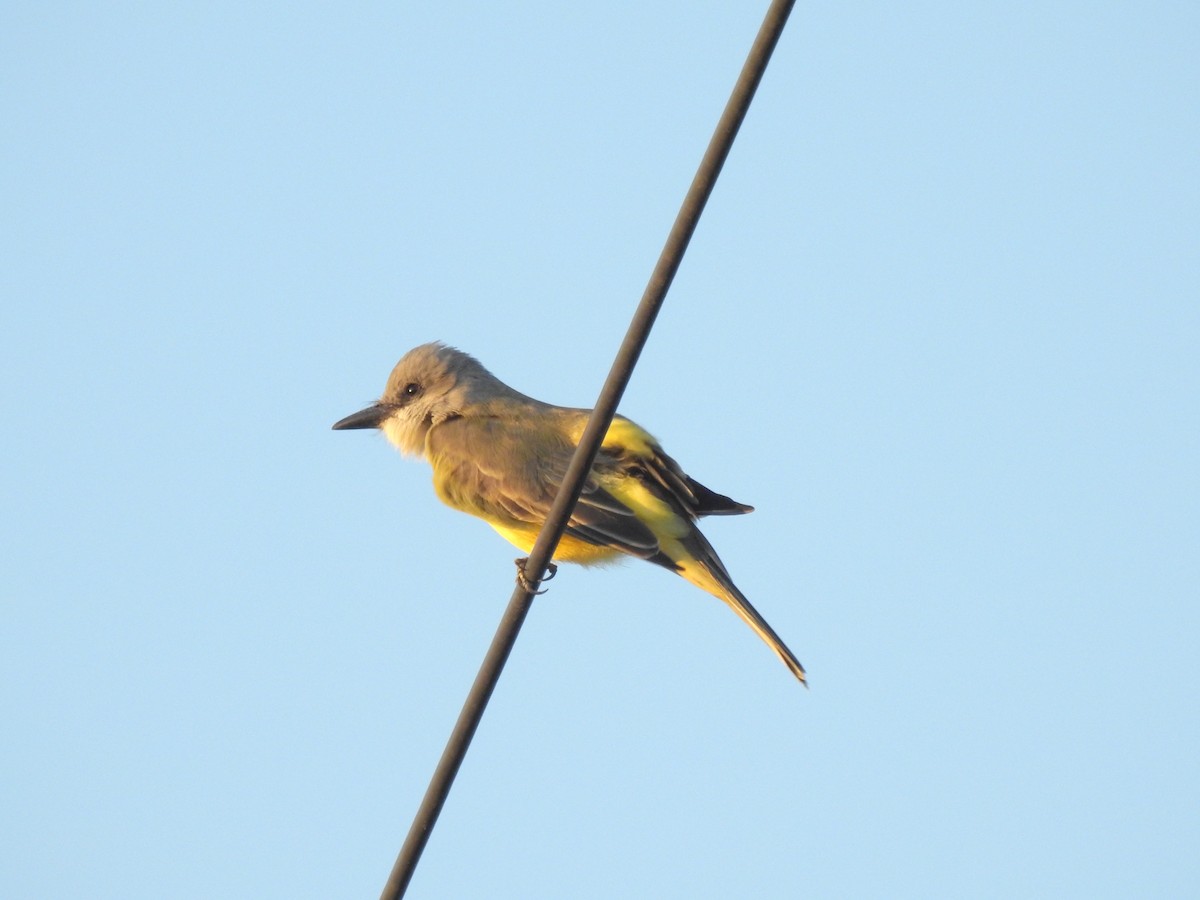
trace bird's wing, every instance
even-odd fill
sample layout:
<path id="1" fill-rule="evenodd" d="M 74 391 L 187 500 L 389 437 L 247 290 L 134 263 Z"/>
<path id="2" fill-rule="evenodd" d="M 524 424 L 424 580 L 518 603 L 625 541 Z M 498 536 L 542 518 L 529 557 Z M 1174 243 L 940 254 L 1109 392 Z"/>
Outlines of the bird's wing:
<path id="1" fill-rule="evenodd" d="M 562 482 L 575 447 L 553 421 L 540 421 L 533 415 L 524 419 L 466 416 L 444 421 L 432 427 L 427 438 L 427 453 L 435 471 L 435 487 L 445 503 L 499 525 L 540 527 Z M 603 488 L 593 472 L 588 479 L 567 526 L 567 533 L 583 541 L 649 559 L 659 554 L 659 540 L 631 509 Z"/>
<path id="2" fill-rule="evenodd" d="M 691 519 L 712 515 L 733 515 L 751 512 L 753 508 L 709 489 L 686 474 L 675 460 L 668 455 L 651 435 L 627 418 L 617 416 L 606 436 L 601 458 L 607 455 L 613 463 L 641 480 L 654 495 L 673 506 L 679 514 Z"/>

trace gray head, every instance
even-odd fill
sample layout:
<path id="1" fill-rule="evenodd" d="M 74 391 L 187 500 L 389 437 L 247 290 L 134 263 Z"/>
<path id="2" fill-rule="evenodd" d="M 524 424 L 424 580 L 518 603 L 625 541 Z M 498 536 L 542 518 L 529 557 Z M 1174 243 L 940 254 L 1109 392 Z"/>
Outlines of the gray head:
<path id="1" fill-rule="evenodd" d="M 382 396 L 376 403 L 335 423 L 334 430 L 373 428 L 382 429 L 391 443 L 407 455 L 420 455 L 424 449 L 425 436 L 431 426 L 446 419 L 472 411 L 479 405 L 504 396 L 522 397 L 497 379 L 471 356 L 439 342 L 421 345 L 408 352 L 394 367 Z"/>

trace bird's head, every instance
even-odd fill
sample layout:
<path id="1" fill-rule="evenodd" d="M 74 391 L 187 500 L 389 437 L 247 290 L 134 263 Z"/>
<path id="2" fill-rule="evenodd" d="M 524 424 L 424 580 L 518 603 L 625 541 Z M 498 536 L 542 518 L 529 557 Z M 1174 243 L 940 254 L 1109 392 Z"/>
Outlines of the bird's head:
<path id="1" fill-rule="evenodd" d="M 377 428 L 382 430 L 390 442 L 406 455 L 422 455 L 426 434 L 434 424 L 464 413 L 473 396 L 488 386 L 499 383 L 479 362 L 467 354 L 439 342 L 419 346 L 408 352 L 394 367 L 382 396 L 376 403 L 335 423 L 334 430 Z"/>

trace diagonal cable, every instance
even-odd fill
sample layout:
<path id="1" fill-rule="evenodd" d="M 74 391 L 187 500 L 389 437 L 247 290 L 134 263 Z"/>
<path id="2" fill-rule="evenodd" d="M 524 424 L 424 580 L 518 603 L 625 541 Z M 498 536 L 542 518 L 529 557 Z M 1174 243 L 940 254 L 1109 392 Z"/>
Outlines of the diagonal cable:
<path id="1" fill-rule="evenodd" d="M 675 221 L 558 492 L 524 567 L 525 580 L 535 589 L 541 581 L 569 519 L 634 368 L 745 115 L 794 4 L 794 0 L 774 0 L 767 13 Z M 425 794 L 380 899 L 394 900 L 403 896 L 532 602 L 533 593 L 518 584 L 511 598 Z"/>

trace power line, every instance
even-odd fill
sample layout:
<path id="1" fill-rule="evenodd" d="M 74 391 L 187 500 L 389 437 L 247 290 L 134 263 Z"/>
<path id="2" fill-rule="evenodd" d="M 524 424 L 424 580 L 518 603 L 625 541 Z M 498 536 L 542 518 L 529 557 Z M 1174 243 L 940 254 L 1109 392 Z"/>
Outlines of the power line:
<path id="1" fill-rule="evenodd" d="M 532 602 L 534 593 L 544 576 L 634 368 L 764 72 L 794 4 L 794 0 L 776 0 L 770 6 L 664 246 L 544 524 L 523 568 L 529 589 L 519 584 L 515 589 L 441 757 L 381 896 L 381 900 L 396 900 L 404 895 L 440 812 Z"/>

